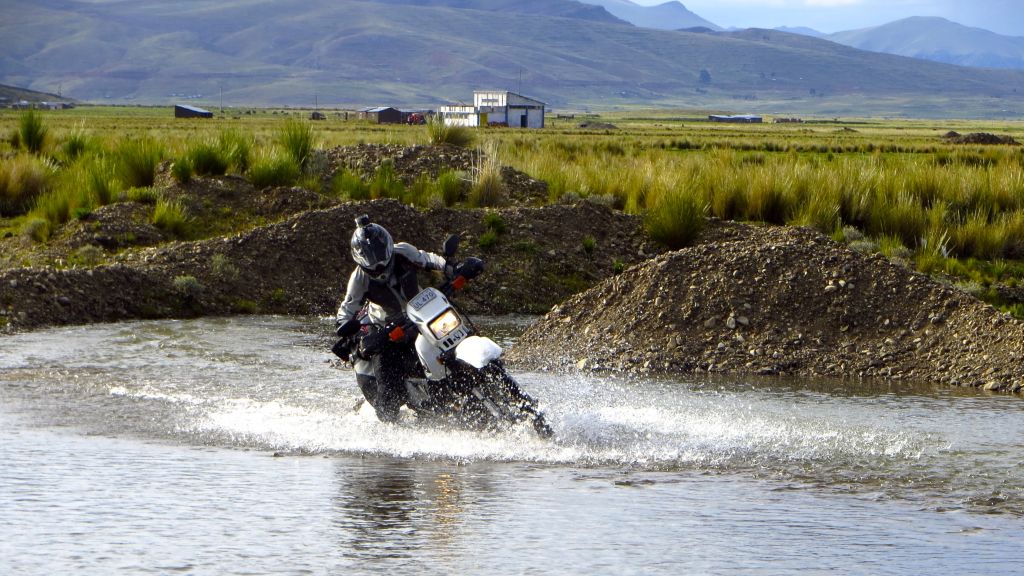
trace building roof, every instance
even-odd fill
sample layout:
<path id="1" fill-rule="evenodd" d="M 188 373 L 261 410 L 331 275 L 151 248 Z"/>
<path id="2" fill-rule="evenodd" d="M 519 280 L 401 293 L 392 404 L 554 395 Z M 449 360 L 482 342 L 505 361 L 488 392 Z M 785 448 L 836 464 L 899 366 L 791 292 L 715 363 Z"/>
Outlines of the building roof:
<path id="1" fill-rule="evenodd" d="M 547 104 L 539 100 L 514 92 L 507 90 L 474 90 L 474 95 L 484 93 L 504 93 L 507 95 L 512 95 L 541 104 Z"/>
<path id="2" fill-rule="evenodd" d="M 194 106 L 188 105 L 178 104 L 174 107 L 180 108 L 191 111 L 204 114 L 210 114 L 211 112 L 201 108 Z"/>

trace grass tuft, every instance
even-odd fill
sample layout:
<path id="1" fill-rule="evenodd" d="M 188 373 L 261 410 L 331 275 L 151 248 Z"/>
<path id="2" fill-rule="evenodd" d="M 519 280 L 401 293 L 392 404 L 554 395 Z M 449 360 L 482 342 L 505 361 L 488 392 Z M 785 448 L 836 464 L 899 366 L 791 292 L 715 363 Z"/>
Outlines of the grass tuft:
<path id="1" fill-rule="evenodd" d="M 163 157 L 163 151 L 161 147 L 154 139 L 147 137 L 123 140 L 118 146 L 114 156 L 118 174 L 125 187 L 149 187 L 155 183 L 156 170 Z"/>
<path id="2" fill-rule="evenodd" d="M 301 175 L 301 168 L 290 154 L 280 152 L 273 148 L 268 150 L 264 149 L 259 152 L 247 172 L 248 180 L 257 188 L 284 186 L 290 186 L 296 183 Z"/>
<path id="3" fill-rule="evenodd" d="M 35 157 L 22 154 L 8 160 L 0 160 L 0 216 L 15 216 L 24 214 L 29 211 L 39 197 L 43 195 L 51 186 L 54 174 L 53 168 L 47 163 Z"/>
<path id="4" fill-rule="evenodd" d="M 186 214 L 184 209 L 179 202 L 161 199 L 156 202 L 151 219 L 151 223 L 158 228 L 174 236 L 181 238 L 185 238 L 189 235 L 191 226 L 190 220 Z"/>
<path id="5" fill-rule="evenodd" d="M 654 195 L 645 214 L 644 223 L 647 230 L 653 239 L 672 249 L 677 249 L 690 245 L 704 229 L 706 207 L 695 195 L 674 187 Z"/>
<path id="6" fill-rule="evenodd" d="M 42 116 L 35 111 L 30 109 L 22 113 L 19 118 L 19 125 L 18 134 L 19 144 L 28 151 L 34 154 L 38 154 L 42 152 L 44 146 L 48 135 L 48 129 L 43 125 Z"/>
<path id="7" fill-rule="evenodd" d="M 301 170 L 306 168 L 312 151 L 314 147 L 314 138 L 312 124 L 307 121 L 288 119 L 277 136 L 277 142 L 286 153 Z"/>
<path id="8" fill-rule="evenodd" d="M 475 135 L 469 127 L 446 124 L 442 114 L 434 114 L 427 123 L 426 127 L 428 142 L 433 145 L 440 145 L 444 144 L 462 147 L 466 147 L 471 145 L 475 139 Z"/>
<path id="9" fill-rule="evenodd" d="M 220 147 L 209 142 L 200 142 L 191 146 L 187 151 L 184 158 L 191 166 L 193 173 L 200 176 L 218 176 L 226 174 L 229 166 L 229 161 L 223 153 Z"/>
<path id="10" fill-rule="evenodd" d="M 506 200 L 506 188 L 501 172 L 501 166 L 497 158 L 497 145 L 492 141 L 486 145 L 484 149 L 478 150 L 477 158 L 473 171 L 473 181 L 470 188 L 467 200 L 469 205 L 473 207 L 490 207 L 502 205 Z"/>
<path id="11" fill-rule="evenodd" d="M 236 130 L 225 130 L 220 133 L 217 139 L 219 155 L 227 162 L 229 170 L 237 174 L 244 174 L 248 169 L 252 159 L 253 149 L 253 140 L 251 136 L 245 135 Z"/>

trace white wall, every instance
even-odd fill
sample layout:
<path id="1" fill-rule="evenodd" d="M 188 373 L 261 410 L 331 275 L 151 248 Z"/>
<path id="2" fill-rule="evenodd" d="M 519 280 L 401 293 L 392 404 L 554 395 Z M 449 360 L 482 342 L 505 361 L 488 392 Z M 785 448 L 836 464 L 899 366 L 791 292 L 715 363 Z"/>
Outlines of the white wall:
<path id="1" fill-rule="evenodd" d="M 438 109 L 446 125 L 473 127 L 479 126 L 479 116 L 476 111 L 476 108 L 472 106 L 443 106 Z"/>

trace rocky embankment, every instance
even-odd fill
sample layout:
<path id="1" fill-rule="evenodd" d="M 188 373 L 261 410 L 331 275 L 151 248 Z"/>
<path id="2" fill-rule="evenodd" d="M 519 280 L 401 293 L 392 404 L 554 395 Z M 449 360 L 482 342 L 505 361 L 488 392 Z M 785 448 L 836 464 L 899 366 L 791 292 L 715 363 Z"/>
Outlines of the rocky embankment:
<path id="1" fill-rule="evenodd" d="M 635 373 L 688 373 L 693 372 L 899 379 L 1020 392 L 1024 382 L 1024 324 L 958 290 L 894 264 L 879 256 L 865 256 L 810 230 L 713 222 L 698 245 L 652 258 L 556 306 L 525 333 L 509 355 L 514 362 L 544 368 Z"/>
<path id="2" fill-rule="evenodd" d="M 541 313 L 567 297 L 613 274 L 618 267 L 645 259 L 659 250 L 645 238 L 639 219 L 596 204 L 558 205 L 539 208 L 507 208 L 500 211 L 501 231 L 481 248 L 480 238 L 495 226 L 484 221 L 485 210 L 434 209 L 421 212 L 394 200 L 377 200 L 303 212 L 280 222 L 237 235 L 194 242 L 173 242 L 121 254 L 114 264 L 85 268 L 16 268 L 0 272 L 0 327 L 8 331 L 45 326 L 146 318 L 184 317 L 214 314 L 262 312 L 301 314 L 333 314 L 353 266 L 348 247 L 356 216 L 365 213 L 386 226 L 397 241 L 408 241 L 421 249 L 439 252 L 445 236 L 458 232 L 464 239 L 459 256 L 480 256 L 487 262 L 488 271 L 459 298 L 471 311 L 494 313 Z M 585 239 L 597 236 L 594 247 Z"/>

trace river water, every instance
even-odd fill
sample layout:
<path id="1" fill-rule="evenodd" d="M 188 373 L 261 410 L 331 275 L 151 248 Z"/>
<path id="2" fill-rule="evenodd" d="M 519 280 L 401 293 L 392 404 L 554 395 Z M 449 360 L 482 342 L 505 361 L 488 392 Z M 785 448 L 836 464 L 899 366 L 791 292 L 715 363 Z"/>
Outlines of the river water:
<path id="1" fill-rule="evenodd" d="M 1024 400 L 963 390 L 770 380 L 630 379 L 588 375 L 517 374 L 524 388 L 540 399 L 557 436 L 544 442 L 525 430 L 491 434 L 424 429 L 411 421 L 381 425 L 367 409 L 353 410 L 359 397 L 351 373 L 328 364 L 329 321 L 313 318 L 248 317 L 244 318 L 141 322 L 56 329 L 0 338 L 0 574 L 875 574 L 1024 574 Z M 490 335 L 508 345 L 523 321 L 487 320 Z"/>

